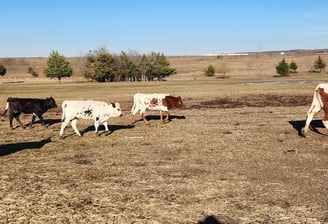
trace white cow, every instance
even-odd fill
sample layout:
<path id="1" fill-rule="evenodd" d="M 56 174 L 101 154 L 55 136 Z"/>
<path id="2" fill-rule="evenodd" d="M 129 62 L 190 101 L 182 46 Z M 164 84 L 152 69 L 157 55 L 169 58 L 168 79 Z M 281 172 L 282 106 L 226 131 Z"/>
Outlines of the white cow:
<path id="1" fill-rule="evenodd" d="M 324 109 L 325 115 L 322 121 L 325 127 L 328 129 L 328 83 L 320 83 L 316 88 L 314 92 L 313 97 L 312 103 L 307 113 L 305 125 L 302 129 L 301 133 L 304 137 L 308 130 L 311 122 L 314 117 L 322 110 L 320 109 Z"/>
<path id="2" fill-rule="evenodd" d="M 149 123 L 148 122 L 145 117 L 145 114 L 144 114 L 146 110 L 153 110 L 160 111 L 160 120 L 163 121 L 163 118 L 162 113 L 165 112 L 167 116 L 166 116 L 165 120 L 168 121 L 170 114 L 169 109 L 172 108 L 181 108 L 185 105 L 183 105 L 181 97 L 169 96 L 169 94 L 161 94 L 163 93 L 157 94 L 146 94 L 138 93 L 133 96 L 135 97 L 134 98 L 133 105 L 131 109 L 131 113 L 130 124 L 132 124 L 133 123 L 135 114 L 139 111 L 142 118 L 147 125 Z"/>
<path id="3" fill-rule="evenodd" d="M 122 116 L 121 108 L 119 103 L 108 103 L 100 101 L 88 100 L 67 100 L 62 103 L 62 123 L 60 133 L 60 137 L 62 137 L 64 132 L 65 128 L 70 121 L 72 127 L 77 135 L 82 136 L 76 126 L 78 118 L 86 119 L 90 119 L 94 120 L 95 131 L 98 136 L 98 127 L 103 124 L 107 132 L 109 131 L 107 121 L 110 117 L 117 117 Z"/>

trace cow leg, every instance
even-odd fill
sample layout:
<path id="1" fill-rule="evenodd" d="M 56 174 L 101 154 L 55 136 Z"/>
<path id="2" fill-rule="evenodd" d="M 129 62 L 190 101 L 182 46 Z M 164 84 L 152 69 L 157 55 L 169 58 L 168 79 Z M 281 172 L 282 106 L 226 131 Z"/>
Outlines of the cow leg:
<path id="1" fill-rule="evenodd" d="M 14 116 L 17 121 L 22 128 L 26 128 L 25 127 L 19 118 L 20 114 L 15 114 Z"/>
<path id="2" fill-rule="evenodd" d="M 13 126 L 13 122 L 14 114 L 12 113 L 9 115 L 9 119 L 10 129 L 14 129 Z"/>
<path id="3" fill-rule="evenodd" d="M 161 110 L 160 113 L 160 119 L 163 123 L 163 115 Z"/>
<path id="4" fill-rule="evenodd" d="M 307 115 L 305 125 L 303 129 L 302 127 L 301 134 L 303 137 L 307 137 L 304 135 L 307 133 L 311 122 L 315 116 L 321 109 L 320 107 L 313 107 Z"/>
<path id="5" fill-rule="evenodd" d="M 161 110 L 160 112 L 160 120 L 163 122 L 168 122 L 170 113 L 169 112 L 169 111 L 164 112 L 167 114 L 166 115 L 165 120 L 163 120 L 163 116 L 162 113 L 163 113 Z"/>
<path id="6" fill-rule="evenodd" d="M 130 125 L 132 125 L 134 121 L 134 114 L 131 113 L 130 118 Z"/>
<path id="7" fill-rule="evenodd" d="M 324 120 L 323 118 L 322 122 L 325 128 L 328 129 L 328 120 Z"/>
<path id="8" fill-rule="evenodd" d="M 168 110 L 166 113 L 166 118 L 165 119 L 167 123 L 169 120 L 170 112 Z"/>
<path id="9" fill-rule="evenodd" d="M 46 124 L 45 123 L 42 115 L 37 115 L 40 121 L 42 126 L 46 126 Z"/>
<path id="10" fill-rule="evenodd" d="M 67 126 L 69 122 L 64 120 L 63 119 L 61 126 L 60 133 L 60 137 L 62 137 L 63 136 L 65 127 Z"/>
<path id="11" fill-rule="evenodd" d="M 98 131 L 99 126 L 100 126 L 99 122 L 95 121 L 95 124 L 94 122 L 96 136 L 99 136 Z"/>
<path id="12" fill-rule="evenodd" d="M 77 135 L 81 137 L 81 134 L 77 128 L 76 124 L 77 126 L 77 119 L 73 119 L 72 121 L 71 119 L 71 125 L 74 131 Z"/>
<path id="13" fill-rule="evenodd" d="M 134 121 L 134 118 L 135 114 L 139 111 L 138 107 L 137 109 L 134 103 L 132 110 L 131 109 L 130 121 L 130 125 L 132 125 Z"/>
<path id="14" fill-rule="evenodd" d="M 33 113 L 31 122 L 29 126 L 31 129 L 32 127 L 32 126 L 36 118 L 36 117 Z"/>
<path id="15" fill-rule="evenodd" d="M 146 118 L 145 119 L 145 114 L 143 113 L 142 112 L 141 116 L 143 120 L 145 123 L 146 124 L 148 125 L 149 124 Z"/>
<path id="16" fill-rule="evenodd" d="M 108 124 L 106 120 L 104 123 L 103 121 L 104 128 L 105 126 L 105 131 L 109 133 L 110 133 L 108 126 Z"/>

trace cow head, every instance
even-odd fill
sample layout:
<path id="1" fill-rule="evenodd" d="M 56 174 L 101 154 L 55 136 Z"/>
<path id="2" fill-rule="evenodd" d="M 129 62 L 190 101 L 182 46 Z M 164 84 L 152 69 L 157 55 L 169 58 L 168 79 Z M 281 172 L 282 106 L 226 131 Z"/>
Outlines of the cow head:
<path id="1" fill-rule="evenodd" d="M 49 97 L 51 98 L 46 98 L 46 102 L 48 109 L 55 108 L 57 107 L 57 105 L 53 97 Z"/>
<path id="2" fill-rule="evenodd" d="M 110 105 L 111 108 L 112 106 L 112 117 L 118 117 L 122 116 L 122 113 L 121 108 L 119 103 L 115 103 L 115 104 L 113 103 L 108 104 Z"/>
<path id="3" fill-rule="evenodd" d="M 178 98 L 178 108 L 183 108 L 184 106 L 183 101 L 182 103 L 182 99 L 179 95 L 177 98 Z"/>
<path id="4" fill-rule="evenodd" d="M 168 107 L 169 108 L 183 108 L 184 106 L 184 105 L 180 96 L 177 97 L 173 96 L 166 96 L 163 100 L 163 105 Z"/>

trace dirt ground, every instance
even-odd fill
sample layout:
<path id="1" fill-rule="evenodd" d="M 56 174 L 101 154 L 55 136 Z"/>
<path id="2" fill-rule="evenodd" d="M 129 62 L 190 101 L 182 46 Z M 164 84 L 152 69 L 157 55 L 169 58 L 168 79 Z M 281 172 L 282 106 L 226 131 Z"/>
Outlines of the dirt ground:
<path id="1" fill-rule="evenodd" d="M 0 122 L 0 127 L 2 138 L 0 148 L 0 223 L 197 223 L 233 223 L 328 223 L 328 132 L 323 127 L 320 120 L 314 120 L 307 138 L 299 137 L 299 131 L 303 127 L 311 96 L 271 95 L 250 95 L 196 100 L 185 99 L 186 108 L 182 110 L 173 110 L 170 123 L 161 124 L 157 113 L 147 113 L 151 126 L 146 126 L 142 121 L 138 121 L 132 126 L 127 125 L 129 119 L 127 111 L 123 117 L 110 120 L 111 135 L 103 134 L 96 138 L 90 121 L 79 122 L 78 126 L 85 135 L 81 138 L 74 135 L 71 127 L 67 127 L 64 140 L 58 138 L 60 123 L 60 109 L 50 111 L 44 115 L 49 128 L 41 127 L 38 122 L 33 128 L 9 130 L 8 118 Z M 29 121 L 30 116 L 24 116 L 25 123 Z"/>

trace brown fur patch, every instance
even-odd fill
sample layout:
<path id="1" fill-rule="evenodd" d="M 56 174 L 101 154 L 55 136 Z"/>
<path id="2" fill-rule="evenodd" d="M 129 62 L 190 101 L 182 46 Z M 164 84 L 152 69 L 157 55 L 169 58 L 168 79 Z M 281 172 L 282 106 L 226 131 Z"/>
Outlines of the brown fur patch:
<path id="1" fill-rule="evenodd" d="M 325 93 L 323 88 L 318 88 L 317 92 L 320 94 L 321 99 L 323 103 L 323 107 L 325 114 L 323 118 L 324 121 L 327 121 L 328 119 L 328 94 L 326 93 Z"/>
<path id="2" fill-rule="evenodd" d="M 150 102 L 150 106 L 153 107 L 158 105 L 158 99 L 157 98 L 153 98 Z"/>
<path id="3" fill-rule="evenodd" d="M 178 97 L 172 96 L 166 96 L 162 101 L 163 105 L 167 107 L 168 109 L 173 108 L 181 108 L 183 107 L 183 103 L 181 98 L 179 95 Z"/>

